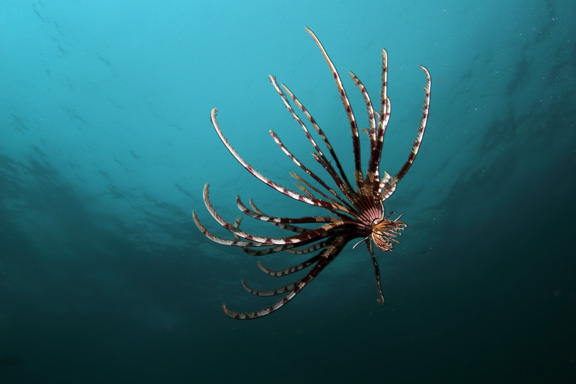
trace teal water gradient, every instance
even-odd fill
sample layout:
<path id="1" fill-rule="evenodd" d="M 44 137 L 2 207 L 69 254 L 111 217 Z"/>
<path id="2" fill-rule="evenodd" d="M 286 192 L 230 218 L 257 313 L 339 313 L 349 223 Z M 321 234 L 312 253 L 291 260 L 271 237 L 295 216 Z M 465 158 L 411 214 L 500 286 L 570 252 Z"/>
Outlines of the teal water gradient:
<path id="1" fill-rule="evenodd" d="M 6 0 L 0 8 L 0 383 L 184 383 L 224 381 L 275 383 L 572 383 L 576 377 L 576 261 L 573 255 L 576 154 L 574 72 L 576 3 L 558 0 L 464 2 L 460 1 L 137 1 Z M 222 302 L 237 310 L 255 310 L 266 303 L 244 291 L 239 283 L 242 276 L 257 289 L 281 284 L 259 272 L 254 257 L 209 241 L 195 228 L 191 213 L 194 209 L 208 227 L 220 234 L 202 203 L 202 186 L 209 181 L 214 205 L 229 221 L 236 217 L 235 196 L 252 197 L 264 211 L 276 214 L 309 214 L 308 208 L 271 190 L 244 171 L 220 142 L 209 121 L 210 110 L 217 106 L 222 130 L 245 159 L 269 178 L 291 187 L 294 166 L 267 134 L 272 128 L 298 156 L 311 165 L 310 147 L 266 78 L 271 73 L 292 89 L 326 131 L 348 170 L 352 164 L 349 128 L 329 70 L 304 26 L 314 29 L 340 71 L 362 128 L 366 126 L 363 101 L 346 72 L 353 69 L 377 101 L 380 79 L 380 49 L 388 49 L 392 114 L 386 138 L 382 169 L 394 174 L 406 159 L 418 125 L 425 78 L 418 65 L 425 65 L 433 76 L 430 120 L 418 158 L 386 207 L 401 213 L 408 226 L 393 252 L 379 255 L 386 306 L 378 306 L 371 260 L 364 247 L 348 247 L 300 296 L 277 313 L 257 321 L 239 322 L 225 317 L 220 308 Z M 278 255 L 269 266 L 292 265 L 293 255 Z M 260 226 L 245 219 L 246 228 L 259 232 Z"/>

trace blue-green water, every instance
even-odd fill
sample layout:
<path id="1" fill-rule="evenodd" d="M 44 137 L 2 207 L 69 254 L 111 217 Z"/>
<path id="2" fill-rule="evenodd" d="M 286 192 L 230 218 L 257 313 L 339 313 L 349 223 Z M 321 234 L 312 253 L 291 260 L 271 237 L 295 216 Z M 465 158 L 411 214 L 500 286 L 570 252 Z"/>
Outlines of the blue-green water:
<path id="1" fill-rule="evenodd" d="M 556 0 L 466 2 L 462 1 L 102 1 L 94 2 L 5 0 L 0 7 L 0 383 L 195 383 L 231 381 L 258 383 L 573 383 L 576 379 L 576 260 L 574 256 L 576 163 L 575 1 Z M 391 114 L 381 169 L 395 174 L 407 156 L 419 122 L 425 77 L 418 65 L 425 65 L 432 74 L 432 103 L 428 127 L 417 160 L 387 204 L 409 224 L 393 252 L 379 255 L 386 306 L 378 306 L 372 263 L 365 247 L 348 248 L 288 306 L 261 320 L 239 322 L 223 315 L 222 302 L 236 310 L 257 310 L 270 302 L 244 292 L 240 278 L 263 290 L 282 284 L 258 271 L 255 259 L 239 250 L 211 243 L 194 227 L 192 209 L 212 231 L 222 234 L 202 203 L 202 187 L 208 181 L 215 206 L 230 222 L 236 217 L 235 196 L 252 197 L 263 211 L 278 215 L 312 214 L 307 207 L 270 189 L 243 170 L 220 142 L 209 120 L 210 109 L 218 106 L 221 129 L 244 158 L 269 178 L 294 188 L 289 172 L 297 169 L 267 134 L 272 128 L 302 160 L 311 165 L 310 146 L 266 78 L 271 73 L 291 88 L 323 127 L 351 175 L 352 157 L 349 128 L 331 74 L 305 26 L 313 28 L 339 69 L 361 126 L 366 127 L 364 104 L 347 71 L 353 69 L 378 101 L 381 48 L 388 49 Z M 266 264 L 275 267 L 295 264 L 294 255 L 278 255 Z M 247 218 L 242 225 L 258 234 L 267 231 Z"/>

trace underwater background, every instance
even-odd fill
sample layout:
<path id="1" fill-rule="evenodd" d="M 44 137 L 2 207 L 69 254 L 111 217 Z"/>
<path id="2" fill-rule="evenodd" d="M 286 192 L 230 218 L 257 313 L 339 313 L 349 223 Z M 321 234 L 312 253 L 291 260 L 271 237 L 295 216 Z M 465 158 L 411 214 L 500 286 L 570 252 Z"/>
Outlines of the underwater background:
<path id="1" fill-rule="evenodd" d="M 0 7 L 0 383 L 192 383 L 233 381 L 243 383 L 576 383 L 576 126 L 576 2 L 571 0 L 427 1 L 152 1 L 2 0 Z M 388 50 L 391 109 L 381 168 L 394 175 L 407 157 L 420 120 L 425 76 L 418 66 L 425 65 L 432 75 L 430 119 L 417 160 L 386 204 L 409 224 L 392 252 L 378 253 L 386 305 L 378 305 L 372 263 L 366 248 L 349 245 L 327 269 L 286 307 L 262 319 L 241 322 L 223 315 L 221 304 L 238 311 L 253 311 L 271 303 L 244 291 L 239 278 L 262 290 L 284 283 L 260 272 L 255 259 L 238 249 L 211 243 L 193 224 L 192 211 L 215 233 L 224 234 L 202 204 L 202 187 L 208 181 L 216 209 L 230 222 L 236 217 L 235 195 L 253 199 L 264 212 L 279 215 L 312 214 L 306 206 L 274 191 L 247 173 L 222 145 L 209 120 L 210 109 L 218 107 L 221 129 L 245 160 L 271 179 L 293 189 L 295 166 L 268 136 L 272 128 L 305 163 L 312 164 L 311 148 L 266 77 L 271 73 L 290 87 L 322 126 L 349 172 L 353 162 L 349 126 L 329 69 L 305 26 L 314 30 L 339 70 L 362 128 L 367 125 L 363 100 L 346 71 L 353 70 L 378 102 L 382 47 Z M 295 256 L 285 254 L 263 259 L 271 267 L 293 265 Z M 246 218 L 246 227 L 259 234 L 268 229 Z"/>

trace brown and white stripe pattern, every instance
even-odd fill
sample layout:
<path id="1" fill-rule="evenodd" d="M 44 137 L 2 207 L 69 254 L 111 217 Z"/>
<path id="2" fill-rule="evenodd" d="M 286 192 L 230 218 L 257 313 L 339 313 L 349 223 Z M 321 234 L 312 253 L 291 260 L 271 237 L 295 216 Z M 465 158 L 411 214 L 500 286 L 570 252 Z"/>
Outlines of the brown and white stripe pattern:
<path id="1" fill-rule="evenodd" d="M 406 224 L 400 221 L 401 215 L 392 221 L 390 217 L 394 212 L 386 213 L 384 202 L 396 189 L 397 184 L 406 174 L 415 160 L 423 138 L 429 112 L 431 79 L 428 70 L 421 66 L 426 76 L 425 95 L 421 120 L 408 159 L 394 176 L 379 170 L 385 132 L 390 117 L 391 105 L 387 94 L 388 76 L 387 52 L 382 49 L 382 72 L 380 96 L 380 112 L 375 111 L 367 89 L 357 76 L 350 71 L 351 77 L 363 98 L 368 119 L 368 128 L 361 130 L 369 136 L 370 150 L 365 176 L 363 173 L 359 131 L 355 116 L 338 72 L 323 46 L 312 31 L 306 28 L 320 49 L 330 69 L 346 113 L 352 135 L 352 152 L 354 163 L 354 187 L 350 183 L 338 157 L 323 130 L 302 103 L 288 87 L 277 82 L 275 77 L 270 75 L 269 79 L 289 113 L 302 129 L 313 150 L 312 155 L 336 187 L 332 188 L 323 178 L 301 162 L 282 142 L 276 133 L 269 131 L 277 145 L 305 174 L 309 180 L 295 173 L 291 173 L 298 183 L 299 192 L 291 190 L 267 178 L 251 166 L 235 151 L 221 131 L 216 118 L 217 110 L 212 110 L 211 121 L 218 135 L 231 154 L 248 172 L 273 189 L 293 199 L 326 210 L 325 216 L 283 217 L 264 214 L 250 198 L 248 208 L 237 195 L 236 204 L 241 213 L 254 219 L 293 233 L 284 237 L 259 236 L 240 229 L 242 215 L 231 224 L 217 213 L 210 201 L 208 183 L 203 190 L 204 202 L 213 219 L 232 235 L 232 239 L 222 238 L 211 233 L 200 221 L 197 215 L 193 212 L 194 221 L 202 233 L 211 240 L 220 244 L 238 247 L 250 255 L 263 256 L 284 251 L 293 257 L 320 252 L 285 268 L 271 269 L 258 262 L 259 269 L 272 277 L 281 277 L 308 270 L 304 275 L 294 281 L 274 289 L 257 290 L 242 281 L 243 287 L 250 293 L 257 296 L 285 295 L 282 299 L 270 306 L 254 312 L 235 312 L 223 305 L 223 310 L 228 316 L 238 319 L 252 319 L 261 317 L 276 311 L 292 299 L 330 264 L 350 241 L 360 238 L 356 245 L 365 241 L 374 266 L 379 303 L 384 304 L 384 298 L 381 287 L 379 267 L 373 244 L 383 251 L 390 251 Z M 320 140 L 316 141 L 304 121 L 297 114 L 291 102 L 302 112 Z M 319 144 L 325 146 L 325 153 Z"/>

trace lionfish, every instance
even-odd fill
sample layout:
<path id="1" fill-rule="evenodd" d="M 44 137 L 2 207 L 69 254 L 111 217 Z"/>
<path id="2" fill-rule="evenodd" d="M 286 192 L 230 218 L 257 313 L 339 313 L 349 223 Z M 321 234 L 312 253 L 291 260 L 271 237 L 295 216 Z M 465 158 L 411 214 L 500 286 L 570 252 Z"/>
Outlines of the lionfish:
<path id="1" fill-rule="evenodd" d="M 355 116 L 338 72 L 318 38 L 310 29 L 306 28 L 320 49 L 330 69 L 346 113 L 352 135 L 352 143 L 354 162 L 354 178 L 351 182 L 343 168 L 339 159 L 326 135 L 309 112 L 294 94 L 283 84 L 278 84 L 274 76 L 269 75 L 269 79 L 287 109 L 302 129 L 307 139 L 314 149 L 312 155 L 335 183 L 337 191 L 303 163 L 284 145 L 274 131 L 270 131 L 271 136 L 284 153 L 306 174 L 318 184 L 309 181 L 295 173 L 290 173 L 297 181 L 298 192 L 287 188 L 267 178 L 245 161 L 230 144 L 218 125 L 216 107 L 211 112 L 211 121 L 220 139 L 234 157 L 245 169 L 262 182 L 279 192 L 293 199 L 328 211 L 327 216 L 311 216 L 295 218 L 270 216 L 259 209 L 250 198 L 248 208 L 237 195 L 236 204 L 240 211 L 247 216 L 295 233 L 281 238 L 259 236 L 240 230 L 241 215 L 233 224 L 224 220 L 215 210 L 209 198 L 209 184 L 204 185 L 203 198 L 208 211 L 219 224 L 233 235 L 234 239 L 221 238 L 208 231 L 193 212 L 194 221 L 202 233 L 211 240 L 222 245 L 239 247 L 245 252 L 254 256 L 262 256 L 279 252 L 294 254 L 314 254 L 305 261 L 293 266 L 279 270 L 273 270 L 258 262 L 259 268 L 267 274 L 276 277 L 285 276 L 311 267 L 303 277 L 293 282 L 272 290 L 257 290 L 250 287 L 242 280 L 243 287 L 250 293 L 257 296 L 271 296 L 285 294 L 283 298 L 272 305 L 253 312 L 235 312 L 222 305 L 225 314 L 236 319 L 254 319 L 267 315 L 281 308 L 298 294 L 330 264 L 350 241 L 360 238 L 353 248 L 365 241 L 373 263 L 379 304 L 384 304 L 379 268 L 373 244 L 382 251 L 391 251 L 406 224 L 400 220 L 402 214 L 393 219 L 394 211 L 387 213 L 383 202 L 392 195 L 399 181 L 405 176 L 415 159 L 422 141 L 429 111 L 431 79 L 427 68 L 420 66 L 426 76 L 425 94 L 420 123 L 407 160 L 393 177 L 385 171 L 382 177 L 379 169 L 385 131 L 390 117 L 391 104 L 387 92 L 387 51 L 382 49 L 382 83 L 380 93 L 380 112 L 375 111 L 367 90 L 357 76 L 350 72 L 351 77 L 363 97 L 370 127 L 361 130 L 369 137 L 370 154 L 365 175 L 362 170 L 359 131 Z M 321 139 L 327 152 L 321 149 L 304 122 L 291 106 L 290 99 L 302 113 Z M 318 223 L 315 228 L 301 226 L 301 224 Z"/>

